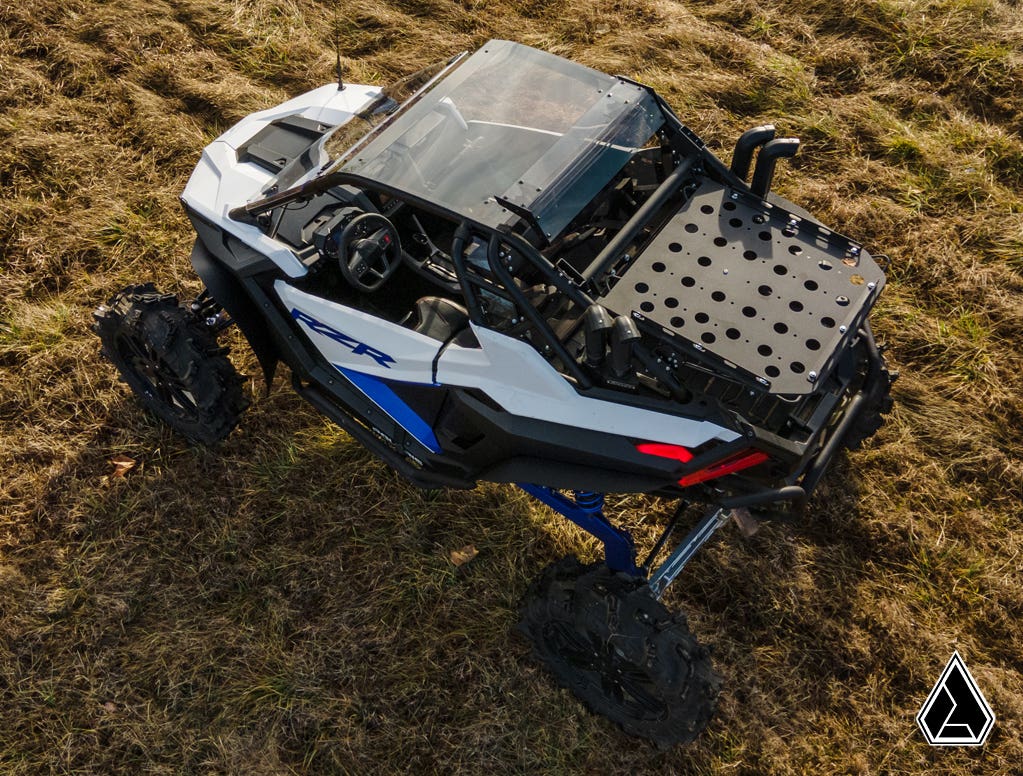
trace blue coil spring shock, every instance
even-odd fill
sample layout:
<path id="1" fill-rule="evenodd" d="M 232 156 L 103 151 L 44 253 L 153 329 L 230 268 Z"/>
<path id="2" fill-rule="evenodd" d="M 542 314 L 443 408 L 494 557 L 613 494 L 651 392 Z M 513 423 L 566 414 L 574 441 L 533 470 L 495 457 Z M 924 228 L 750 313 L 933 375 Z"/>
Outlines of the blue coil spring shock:
<path id="1" fill-rule="evenodd" d="M 602 512 L 605 504 L 605 498 L 603 493 L 599 493 L 586 491 L 573 491 L 575 502 L 579 508 L 588 514 L 594 514 Z"/>

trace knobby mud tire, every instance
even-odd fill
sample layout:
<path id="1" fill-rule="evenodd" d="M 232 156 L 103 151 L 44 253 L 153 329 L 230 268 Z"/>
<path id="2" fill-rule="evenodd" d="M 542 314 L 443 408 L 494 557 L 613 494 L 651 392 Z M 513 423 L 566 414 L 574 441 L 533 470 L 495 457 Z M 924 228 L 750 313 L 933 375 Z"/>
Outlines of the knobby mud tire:
<path id="1" fill-rule="evenodd" d="M 189 310 L 179 305 L 175 295 L 160 293 L 152 283 L 126 287 L 95 312 L 93 330 L 102 342 L 102 354 L 115 365 L 121 376 L 147 409 L 191 442 L 210 445 L 224 439 L 236 426 L 249 403 L 244 391 L 244 381 L 227 357 L 228 350 L 218 345 L 215 335 Z"/>
<path id="2" fill-rule="evenodd" d="M 682 614 L 673 614 L 651 595 L 644 579 L 613 572 L 604 564 L 584 565 L 571 556 L 549 566 L 530 587 L 523 602 L 519 630 L 532 642 L 533 656 L 549 670 L 560 685 L 570 690 L 592 710 L 619 725 L 626 733 L 649 740 L 662 749 L 694 741 L 707 725 L 715 710 L 721 679 L 712 669 L 708 650 L 696 642 Z"/>

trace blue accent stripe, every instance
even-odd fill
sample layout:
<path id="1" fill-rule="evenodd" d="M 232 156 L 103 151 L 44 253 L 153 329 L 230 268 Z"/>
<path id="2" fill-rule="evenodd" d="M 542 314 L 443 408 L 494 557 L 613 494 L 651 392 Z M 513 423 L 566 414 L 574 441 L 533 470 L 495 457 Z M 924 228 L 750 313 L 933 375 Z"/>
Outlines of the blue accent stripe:
<path id="1" fill-rule="evenodd" d="M 430 426 L 389 387 L 385 381 L 370 375 L 345 368 L 334 364 L 337 369 L 379 407 L 431 452 L 439 453 L 443 451 Z"/>

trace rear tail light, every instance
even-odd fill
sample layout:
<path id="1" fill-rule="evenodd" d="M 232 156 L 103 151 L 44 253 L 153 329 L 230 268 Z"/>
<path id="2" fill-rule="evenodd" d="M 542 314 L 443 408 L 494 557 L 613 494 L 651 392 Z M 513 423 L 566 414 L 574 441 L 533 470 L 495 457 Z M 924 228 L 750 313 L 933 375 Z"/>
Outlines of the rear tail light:
<path id="1" fill-rule="evenodd" d="M 686 448 L 676 445 L 657 443 L 643 443 L 635 446 L 638 452 L 661 457 L 674 459 L 687 464 L 693 457 L 693 453 Z"/>
<path id="2" fill-rule="evenodd" d="M 690 474 L 686 475 L 679 479 L 679 485 L 688 486 L 737 472 L 759 464 L 769 460 L 769 456 L 762 451 L 750 450 L 745 450 Z"/>
<path id="3" fill-rule="evenodd" d="M 694 472 L 685 475 L 677 481 L 685 487 L 744 470 L 769 460 L 769 456 L 761 451 L 747 448 Z M 635 446 L 638 452 L 676 460 L 687 464 L 694 456 L 690 450 L 682 446 L 658 443 L 643 443 Z"/>

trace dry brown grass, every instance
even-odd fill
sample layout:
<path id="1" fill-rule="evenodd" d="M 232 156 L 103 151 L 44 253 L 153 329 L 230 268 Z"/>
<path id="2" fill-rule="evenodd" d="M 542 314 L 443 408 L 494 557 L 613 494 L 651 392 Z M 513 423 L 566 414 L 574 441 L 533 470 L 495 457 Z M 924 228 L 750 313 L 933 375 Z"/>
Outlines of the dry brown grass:
<path id="1" fill-rule="evenodd" d="M 290 395 L 281 378 L 236 432 L 218 451 L 191 449 L 138 411 L 87 331 L 90 310 L 125 283 L 148 279 L 190 294 L 198 289 L 186 257 L 191 236 L 176 199 L 203 145 L 241 116 L 331 79 L 330 4 L 307 1 L 24 0 L 0 3 L 0 725 L 0 771 L 7 773 L 737 773 L 1018 773 L 1023 757 L 1023 588 L 1020 520 L 1023 491 L 1023 50 L 1023 10 L 1015 0 L 564 0 L 343 0 L 340 5 L 349 79 L 377 83 L 498 35 L 515 39 L 656 85 L 694 127 L 724 153 L 741 129 L 768 119 L 806 142 L 800 158 L 778 178 L 783 192 L 894 259 L 875 327 L 903 375 L 892 420 L 869 448 L 837 463 L 802 526 L 769 527 L 747 542 L 729 530 L 688 569 L 670 595 L 709 642 L 727 682 L 720 713 L 696 746 L 662 754 L 623 736 L 548 683 L 510 633 L 518 598 L 542 566 L 568 551 L 593 557 L 593 544 L 512 489 L 487 486 L 470 493 L 419 493 Z M 930 749 L 912 719 L 954 647 L 963 653 L 999 718 L 983 749 Z M 657 504 L 632 497 L 615 502 L 647 540 Z M 457 570 L 445 554 L 471 542 L 481 555 Z M 108 479 L 116 453 L 141 462 L 127 477 Z M 258 372 L 239 341 L 234 354 L 251 375 Z"/>

